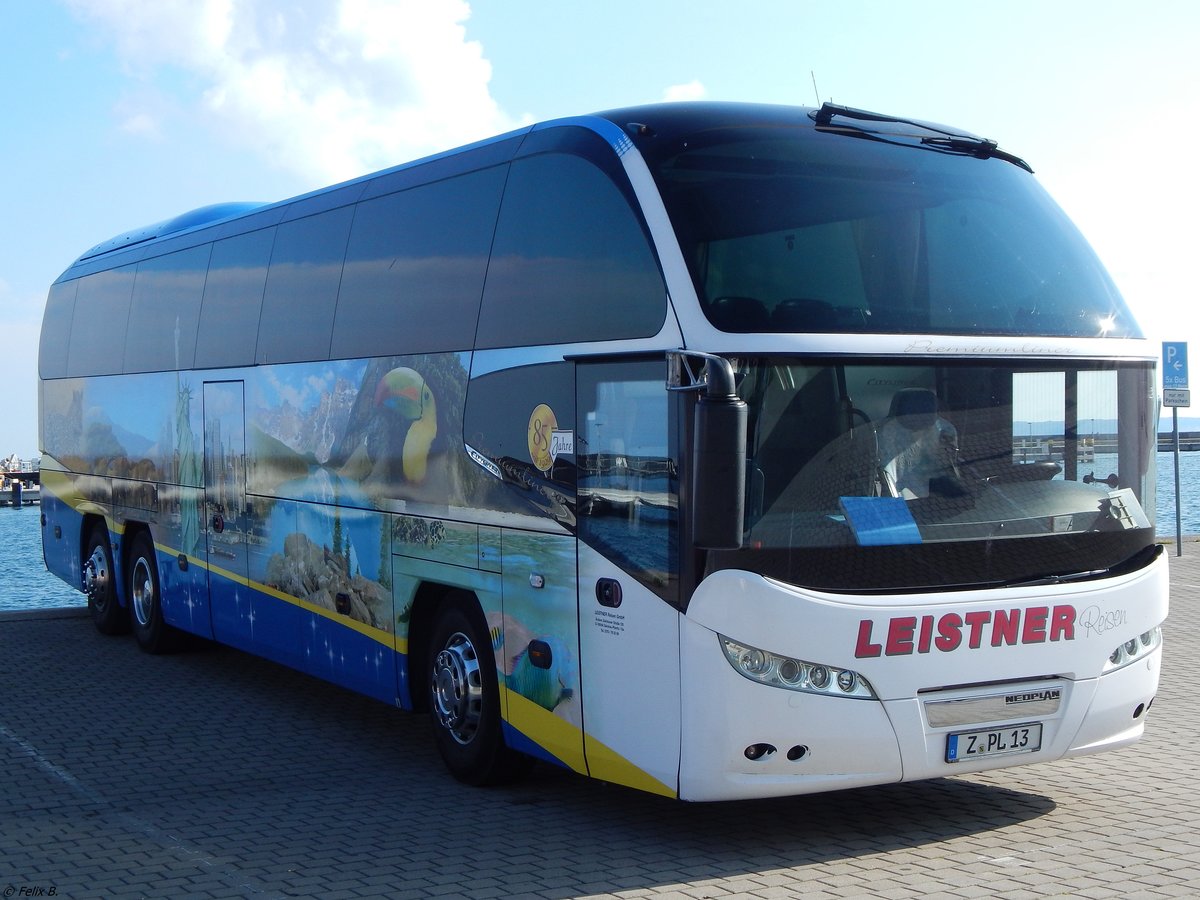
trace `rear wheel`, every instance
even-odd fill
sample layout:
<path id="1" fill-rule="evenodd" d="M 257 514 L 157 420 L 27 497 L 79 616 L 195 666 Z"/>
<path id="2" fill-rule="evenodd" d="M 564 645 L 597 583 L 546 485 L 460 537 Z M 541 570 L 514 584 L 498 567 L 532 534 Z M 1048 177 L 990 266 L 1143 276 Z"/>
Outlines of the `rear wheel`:
<path id="1" fill-rule="evenodd" d="M 153 543 L 147 531 L 140 531 L 135 536 L 131 545 L 129 567 L 129 588 L 130 622 L 136 639 L 143 650 L 156 654 L 170 652 L 178 648 L 181 634 L 178 630 L 167 624 L 163 618 L 159 577 Z"/>
<path id="2" fill-rule="evenodd" d="M 524 775 L 532 764 L 532 759 L 505 746 L 502 734 L 497 672 L 483 617 L 473 597 L 464 593 L 449 596 L 436 614 L 430 637 L 428 657 L 430 705 L 437 747 L 446 766 L 459 781 L 474 785 L 499 784 L 515 780 Z"/>
<path id="3" fill-rule="evenodd" d="M 101 633 L 111 635 L 128 632 L 130 626 L 128 614 L 118 604 L 112 552 L 107 529 L 103 523 L 98 523 L 93 526 L 88 535 L 81 579 L 83 592 L 87 596 L 88 606 L 95 626 Z"/>

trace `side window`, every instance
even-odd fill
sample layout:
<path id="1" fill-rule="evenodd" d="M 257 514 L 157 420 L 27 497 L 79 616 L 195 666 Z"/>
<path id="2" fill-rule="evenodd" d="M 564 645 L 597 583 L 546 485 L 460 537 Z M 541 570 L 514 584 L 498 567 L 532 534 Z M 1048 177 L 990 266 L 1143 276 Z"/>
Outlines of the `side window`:
<path id="1" fill-rule="evenodd" d="M 211 245 L 203 245 L 146 261 L 138 265 L 134 286 L 124 353 L 124 372 L 162 371 L 192 368 L 198 322 Z"/>
<path id="2" fill-rule="evenodd" d="M 666 308 L 665 286 L 645 229 L 623 193 L 606 172 L 580 156 L 551 152 L 520 159 L 512 164 L 498 223 L 480 318 L 477 346 L 489 348 L 646 337 L 655 335 L 663 324 Z"/>
<path id="3" fill-rule="evenodd" d="M 260 364 L 320 360 L 328 359 L 337 295 L 354 207 L 347 206 L 278 226 L 263 300 L 255 362 Z"/>
<path id="4" fill-rule="evenodd" d="M 72 376 L 115 374 L 121 372 L 121 367 L 136 266 L 131 265 L 89 275 L 80 280 L 73 315 L 68 355 L 67 375 Z"/>
<path id="5" fill-rule="evenodd" d="M 679 567 L 678 530 L 678 469 L 671 410 L 663 362 L 642 361 L 577 365 L 578 403 L 578 537 L 669 601 L 677 600 Z"/>
<path id="6" fill-rule="evenodd" d="M 567 528 L 572 527 L 576 474 L 574 430 L 575 410 L 574 363 L 558 362 L 505 369 L 470 379 L 464 413 L 463 439 L 481 474 L 481 484 L 471 499 L 476 506 L 538 517 L 554 518 Z"/>
<path id="7" fill-rule="evenodd" d="M 204 291 L 195 352 L 195 367 L 202 368 L 251 365 L 254 361 L 263 295 L 275 230 L 270 228 L 214 242 Z"/>
<path id="8" fill-rule="evenodd" d="M 467 349 L 473 345 L 480 301 L 505 173 L 501 166 L 361 202 L 355 213 L 338 300 L 330 354 L 334 359 Z"/>
<path id="9" fill-rule="evenodd" d="M 42 378 L 57 378 L 67 375 L 68 348 L 78 284 L 78 279 L 55 284 L 50 287 L 42 325 L 39 354 L 39 373 Z"/>

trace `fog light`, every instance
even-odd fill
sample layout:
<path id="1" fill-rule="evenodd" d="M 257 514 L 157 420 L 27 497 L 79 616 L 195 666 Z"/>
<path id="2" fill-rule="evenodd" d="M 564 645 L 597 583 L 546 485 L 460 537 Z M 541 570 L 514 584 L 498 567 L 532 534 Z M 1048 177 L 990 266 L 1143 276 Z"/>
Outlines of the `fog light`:
<path id="1" fill-rule="evenodd" d="M 771 755 L 777 751 L 775 747 L 767 743 L 756 743 L 745 748 L 744 754 L 747 759 L 754 761 L 764 758 Z"/>

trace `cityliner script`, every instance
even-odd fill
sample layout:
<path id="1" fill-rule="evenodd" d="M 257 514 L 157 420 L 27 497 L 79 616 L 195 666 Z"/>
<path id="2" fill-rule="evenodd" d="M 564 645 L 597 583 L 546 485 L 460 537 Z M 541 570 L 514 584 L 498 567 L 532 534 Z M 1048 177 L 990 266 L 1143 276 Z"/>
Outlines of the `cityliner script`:
<path id="1" fill-rule="evenodd" d="M 860 620 L 855 651 L 856 658 L 921 654 L 933 651 L 952 652 L 962 646 L 974 649 L 981 647 L 986 640 L 991 647 L 1074 640 L 1077 617 L 1076 609 L 1070 605 L 972 611 L 964 613 L 947 613 L 942 615 L 906 616 L 891 618 L 876 636 L 874 619 Z"/>

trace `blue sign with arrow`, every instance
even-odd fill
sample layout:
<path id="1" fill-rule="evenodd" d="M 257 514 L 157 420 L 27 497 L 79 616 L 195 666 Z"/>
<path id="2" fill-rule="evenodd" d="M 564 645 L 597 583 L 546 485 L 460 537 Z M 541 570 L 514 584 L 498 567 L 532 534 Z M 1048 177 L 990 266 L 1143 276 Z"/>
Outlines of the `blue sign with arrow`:
<path id="1" fill-rule="evenodd" d="M 1188 390 L 1187 342 L 1163 342 L 1163 390 Z"/>

